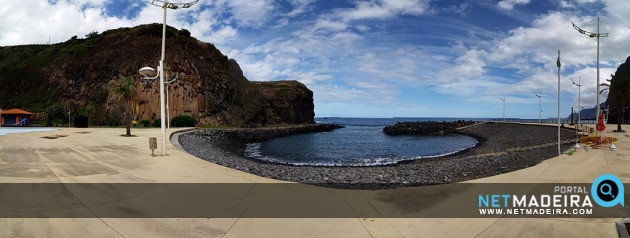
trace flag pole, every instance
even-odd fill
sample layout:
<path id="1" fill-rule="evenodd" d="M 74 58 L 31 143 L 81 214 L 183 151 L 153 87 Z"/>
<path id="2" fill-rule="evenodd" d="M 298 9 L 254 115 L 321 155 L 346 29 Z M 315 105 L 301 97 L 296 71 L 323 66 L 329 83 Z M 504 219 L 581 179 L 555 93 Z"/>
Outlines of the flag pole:
<path id="1" fill-rule="evenodd" d="M 558 50 L 557 66 L 558 68 L 558 106 L 557 111 L 558 109 L 557 120 L 557 126 L 558 130 L 557 135 L 557 141 L 558 153 L 559 157 L 561 155 L 560 136 L 560 120 L 561 122 L 560 115 L 560 70 L 561 66 L 560 59 L 560 50 Z"/>

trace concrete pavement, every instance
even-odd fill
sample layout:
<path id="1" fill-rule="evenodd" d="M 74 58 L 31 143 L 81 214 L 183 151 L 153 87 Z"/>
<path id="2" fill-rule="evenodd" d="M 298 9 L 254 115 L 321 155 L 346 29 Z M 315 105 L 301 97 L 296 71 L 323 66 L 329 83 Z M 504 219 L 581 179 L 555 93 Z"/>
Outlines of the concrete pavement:
<path id="1" fill-rule="evenodd" d="M 152 157 L 148 145 L 148 137 L 159 137 L 159 129 L 132 129 L 133 137 L 121 137 L 125 129 L 90 128 L 84 129 L 63 128 L 58 131 L 0 135 L 0 183 L 55 183 L 68 184 L 68 192 L 50 195 L 50 204 L 37 204 L 43 208 L 54 210 L 59 201 L 66 201 L 64 211 L 82 215 L 77 218 L 18 218 L 10 216 L 0 219 L 0 237 L 316 237 L 542 237 L 617 237 L 614 222 L 620 219 L 571 218 L 412 218 L 408 217 L 429 217 L 444 205 L 476 203 L 476 196 L 468 196 L 448 185 L 405 188 L 378 191 L 340 190 L 315 187 L 308 185 L 280 186 L 275 189 L 235 191 L 219 196 L 215 194 L 193 193 L 201 199 L 219 201 L 215 205 L 243 213 L 239 216 L 216 218 L 121 218 L 106 215 L 108 210 L 124 208 L 134 212 L 151 213 L 151 204 L 142 204 L 143 196 L 172 196 L 186 194 L 186 190 L 179 194 L 157 189 L 146 192 L 123 191 L 107 201 L 97 201 L 79 189 L 72 189 L 72 183 L 140 183 L 144 184 L 163 183 L 233 183 L 252 184 L 285 183 L 212 164 L 178 150 L 169 142 L 167 157 Z M 564 155 L 550 159 L 530 168 L 467 182 L 474 183 L 590 183 L 598 176 L 605 173 L 613 173 L 625 182 L 630 180 L 630 140 L 627 133 L 609 133 L 619 138 L 616 152 L 604 148 L 590 151 L 580 150 L 573 156 Z M 312 214 L 331 212 L 341 213 L 348 212 L 357 216 L 340 218 L 258 218 L 247 214 L 266 213 L 265 209 L 289 209 L 293 204 L 296 209 L 312 208 Z M 0 191 L 0 200 L 13 198 L 10 192 Z M 436 202 L 418 203 L 419 198 L 435 198 Z M 277 194 L 286 194 L 286 199 L 278 199 Z M 0 215 L 8 210 L 0 205 Z M 184 204 L 171 204 L 175 210 Z"/>

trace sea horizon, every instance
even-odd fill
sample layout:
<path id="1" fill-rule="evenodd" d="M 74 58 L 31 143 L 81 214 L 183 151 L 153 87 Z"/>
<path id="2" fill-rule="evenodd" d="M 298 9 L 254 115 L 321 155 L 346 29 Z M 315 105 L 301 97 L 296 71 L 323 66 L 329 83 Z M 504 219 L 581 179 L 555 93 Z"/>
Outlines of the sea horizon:
<path id="1" fill-rule="evenodd" d="M 528 118 L 506 117 L 507 118 L 495 117 L 350 117 L 336 116 L 320 117 L 316 116 L 314 118 L 316 122 L 324 120 L 336 119 L 361 120 L 396 120 L 392 122 L 409 122 L 426 121 L 451 122 L 460 120 L 469 121 L 478 121 L 482 122 L 489 121 L 522 122 L 525 123 L 536 123 L 540 121 L 544 123 L 549 123 L 553 124 L 557 123 L 557 118 Z M 570 118 L 561 118 L 561 124 L 577 123 L 577 118 L 572 119 Z M 582 124 L 590 124 L 595 123 L 595 119 L 581 119 Z"/>

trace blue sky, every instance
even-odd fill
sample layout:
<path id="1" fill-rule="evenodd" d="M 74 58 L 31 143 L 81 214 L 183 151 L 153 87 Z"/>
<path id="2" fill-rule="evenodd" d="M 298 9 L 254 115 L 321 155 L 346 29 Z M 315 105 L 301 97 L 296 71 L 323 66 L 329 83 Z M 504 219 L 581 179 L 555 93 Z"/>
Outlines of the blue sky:
<path id="1" fill-rule="evenodd" d="M 626 17 L 630 7 L 624 0 L 480 0 L 474 1 L 394 0 L 319 1 L 315 0 L 201 0 L 191 8 L 168 12 L 168 25 L 189 29 L 194 37 L 214 44 L 225 54 L 239 62 L 247 78 L 253 81 L 298 80 L 314 91 L 316 116 L 380 117 L 501 117 L 503 109 L 502 97 L 506 98 L 506 117 L 538 118 L 538 94 L 542 95 L 543 118 L 556 116 L 557 105 L 557 69 L 555 63 L 558 49 L 562 51 L 561 88 L 562 117 L 568 115 L 572 106 L 577 107 L 577 88 L 571 84 L 570 78 L 582 79 L 582 104 L 593 108 L 596 98 L 596 40 L 577 33 L 570 23 L 575 22 L 587 30 L 596 31 L 595 18 L 601 16 L 603 29 L 611 35 L 601 40 L 601 80 L 610 78 L 610 74 L 630 55 L 630 19 Z M 90 32 L 161 21 L 161 9 L 141 0 L 25 0 L 5 3 L 0 8 L 3 20 L 0 24 L 0 45 L 47 43 L 49 34 L 53 43 L 65 41 L 74 35 L 82 36 Z"/>

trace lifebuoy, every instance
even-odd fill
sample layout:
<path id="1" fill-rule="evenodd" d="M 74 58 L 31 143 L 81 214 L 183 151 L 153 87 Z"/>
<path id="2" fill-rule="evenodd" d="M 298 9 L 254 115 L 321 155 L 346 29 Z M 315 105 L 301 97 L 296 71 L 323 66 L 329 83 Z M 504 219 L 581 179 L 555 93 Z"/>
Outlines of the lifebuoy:
<path id="1" fill-rule="evenodd" d="M 603 119 L 603 114 L 600 114 L 598 117 L 598 123 L 596 125 L 596 129 L 601 132 L 602 131 L 604 131 L 606 127 L 604 122 Z"/>

